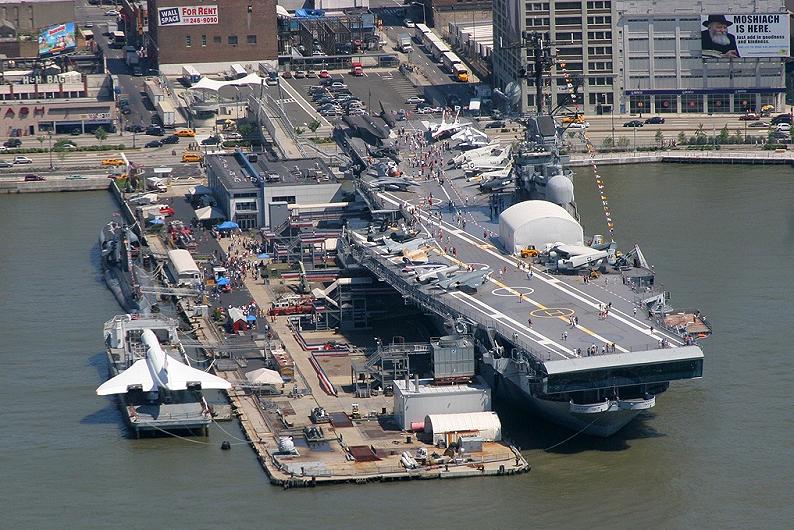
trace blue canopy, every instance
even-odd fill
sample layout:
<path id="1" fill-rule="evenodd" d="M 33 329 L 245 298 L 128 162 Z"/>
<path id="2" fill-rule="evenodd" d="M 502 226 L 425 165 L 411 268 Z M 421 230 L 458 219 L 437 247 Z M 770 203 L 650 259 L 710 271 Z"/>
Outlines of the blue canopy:
<path id="1" fill-rule="evenodd" d="M 222 277 L 217 280 L 217 285 L 221 286 L 225 286 L 229 284 L 230 282 L 230 280 L 226 277 Z"/>
<path id="2" fill-rule="evenodd" d="M 154 218 L 149 221 L 151 225 L 162 225 L 164 224 L 164 220 L 160 218 Z"/>
<path id="3" fill-rule="evenodd" d="M 250 321 L 255 321 L 257 320 L 256 316 L 252 315 L 248 315 L 246 318 L 247 321 L 252 322 Z"/>
<path id="4" fill-rule="evenodd" d="M 271 255 L 267 253 L 261 253 L 257 255 L 257 259 L 261 259 L 262 260 L 271 258 Z"/>
<path id="5" fill-rule="evenodd" d="M 236 223 L 232 221 L 226 221 L 218 225 L 216 225 L 216 228 L 220 230 L 229 230 L 238 229 L 239 225 Z"/>

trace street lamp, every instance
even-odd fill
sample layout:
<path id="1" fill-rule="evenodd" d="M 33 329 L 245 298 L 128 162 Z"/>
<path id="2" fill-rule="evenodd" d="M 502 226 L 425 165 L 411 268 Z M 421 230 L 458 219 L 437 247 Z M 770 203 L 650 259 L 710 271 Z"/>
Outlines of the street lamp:
<path id="1" fill-rule="evenodd" d="M 49 167 L 51 171 L 55 168 L 53 167 L 52 152 L 52 131 L 48 130 L 48 134 L 49 156 Z"/>

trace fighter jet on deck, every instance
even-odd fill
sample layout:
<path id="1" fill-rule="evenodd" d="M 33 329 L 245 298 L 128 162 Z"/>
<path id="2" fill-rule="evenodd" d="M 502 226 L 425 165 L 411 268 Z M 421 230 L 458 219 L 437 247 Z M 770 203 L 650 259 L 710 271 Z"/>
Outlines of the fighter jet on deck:
<path id="1" fill-rule="evenodd" d="M 407 179 L 401 178 L 393 178 L 385 177 L 376 179 L 370 182 L 369 185 L 372 189 L 376 189 L 390 191 L 409 191 L 410 187 L 419 185 L 417 183 Z"/>
<path id="2" fill-rule="evenodd" d="M 97 395 L 123 394 L 133 389 L 139 389 L 145 392 L 155 392 L 160 390 L 171 391 L 185 390 L 189 387 L 197 387 L 203 389 L 228 389 L 232 386 L 228 381 L 216 376 L 191 367 L 167 355 L 162 349 L 154 332 L 148 329 L 142 331 L 141 340 L 146 348 L 146 357 L 136 362 L 120 374 L 101 385 L 96 391 Z"/>
<path id="3" fill-rule="evenodd" d="M 439 275 L 439 279 L 436 285 L 444 289 L 449 290 L 459 288 L 466 288 L 475 290 L 479 287 L 486 281 L 488 276 L 493 271 L 488 267 L 470 272 L 465 272 L 449 276 Z"/>
<path id="4" fill-rule="evenodd" d="M 442 113 L 442 119 L 441 123 L 435 126 L 430 129 L 430 136 L 433 141 L 437 141 L 448 138 L 458 132 L 463 128 L 469 125 L 459 122 L 459 109 L 455 115 L 454 121 L 450 123 L 446 123 L 446 115 Z"/>
<path id="5" fill-rule="evenodd" d="M 388 253 L 393 255 L 400 254 L 407 250 L 408 251 L 416 250 L 423 246 L 430 244 L 434 241 L 433 239 L 423 238 L 418 238 L 406 242 L 398 243 L 388 239 L 384 239 L 384 244 Z"/>

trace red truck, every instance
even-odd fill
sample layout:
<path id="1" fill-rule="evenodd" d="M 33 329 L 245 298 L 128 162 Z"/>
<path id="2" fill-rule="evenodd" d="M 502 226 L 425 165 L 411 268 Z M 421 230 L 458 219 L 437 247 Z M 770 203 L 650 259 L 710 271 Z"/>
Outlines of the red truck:
<path id="1" fill-rule="evenodd" d="M 363 76 L 364 74 L 363 64 L 360 62 L 353 62 L 351 66 L 351 68 L 350 73 L 355 76 Z"/>

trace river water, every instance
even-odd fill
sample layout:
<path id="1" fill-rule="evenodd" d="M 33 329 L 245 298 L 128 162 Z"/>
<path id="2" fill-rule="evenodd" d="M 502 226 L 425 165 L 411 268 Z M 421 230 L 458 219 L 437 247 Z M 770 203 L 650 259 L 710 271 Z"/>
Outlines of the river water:
<path id="1" fill-rule="evenodd" d="M 614 236 L 624 250 L 637 241 L 678 307 L 700 307 L 715 325 L 715 336 L 704 343 L 706 361 L 703 380 L 674 384 L 652 411 L 607 441 L 578 436 L 549 452 L 543 450 L 565 439 L 571 433 L 501 408 L 504 422 L 534 468 L 522 477 L 327 487 L 286 492 L 271 486 L 245 444 L 221 452 L 220 441 L 242 438 L 237 426 L 227 423 L 212 429 L 210 439 L 125 439 L 121 416 L 110 401 L 93 395 L 105 372 L 100 325 L 120 310 L 99 277 L 96 235 L 115 209 L 109 193 L 0 195 L 0 364 L 0 497 L 3 502 L 0 528 L 124 528 L 148 526 L 209 528 L 292 527 L 346 528 L 421 525 L 432 527 L 676 527 L 789 527 L 794 519 L 791 491 L 794 474 L 794 408 L 792 404 L 792 264 L 794 260 L 794 173 L 790 168 L 662 165 L 601 168 L 616 227 Z M 576 182 L 577 198 L 588 233 L 603 232 L 605 223 L 590 171 L 579 169 Z"/>

